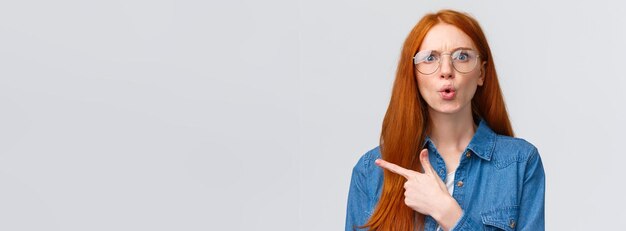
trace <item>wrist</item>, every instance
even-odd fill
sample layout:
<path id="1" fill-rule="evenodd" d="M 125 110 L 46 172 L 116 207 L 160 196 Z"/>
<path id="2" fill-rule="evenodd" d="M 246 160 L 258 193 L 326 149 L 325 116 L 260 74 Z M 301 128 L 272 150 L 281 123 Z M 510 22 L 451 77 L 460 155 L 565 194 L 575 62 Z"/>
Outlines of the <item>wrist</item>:
<path id="1" fill-rule="evenodd" d="M 450 196 L 444 198 L 442 206 L 438 206 L 437 211 L 434 211 L 432 215 L 431 215 L 444 230 L 448 230 L 453 227 L 456 223 L 461 217 L 463 212 L 461 208 L 454 198 Z"/>

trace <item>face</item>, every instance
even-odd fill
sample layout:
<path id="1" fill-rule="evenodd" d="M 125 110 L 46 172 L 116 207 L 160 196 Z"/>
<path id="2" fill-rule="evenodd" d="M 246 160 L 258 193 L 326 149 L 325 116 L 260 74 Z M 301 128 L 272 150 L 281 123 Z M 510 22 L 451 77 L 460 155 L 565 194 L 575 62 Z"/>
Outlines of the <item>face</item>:
<path id="1" fill-rule="evenodd" d="M 452 59 L 458 59 L 459 64 L 458 67 L 461 67 L 460 62 L 468 56 L 458 56 L 460 48 L 468 49 L 474 51 L 477 55 L 478 51 L 470 37 L 453 25 L 440 23 L 431 28 L 425 37 L 418 52 L 432 50 L 434 55 L 428 56 L 428 60 L 434 60 L 433 57 L 439 57 L 441 62 L 439 68 L 431 74 L 420 73 L 417 69 L 415 71 L 418 84 L 419 92 L 428 105 L 430 114 L 436 113 L 451 114 L 471 113 L 471 101 L 477 88 L 483 85 L 484 77 L 484 70 L 485 62 L 479 57 L 477 57 L 475 68 L 471 69 L 456 68 L 465 72 L 460 72 L 453 67 L 452 63 Z"/>

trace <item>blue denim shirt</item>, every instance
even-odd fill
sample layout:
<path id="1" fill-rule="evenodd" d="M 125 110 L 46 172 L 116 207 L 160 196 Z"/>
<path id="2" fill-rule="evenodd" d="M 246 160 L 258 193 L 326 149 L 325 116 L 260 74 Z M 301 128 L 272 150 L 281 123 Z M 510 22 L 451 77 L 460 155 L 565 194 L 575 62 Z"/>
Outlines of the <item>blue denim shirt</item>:
<path id="1" fill-rule="evenodd" d="M 451 230 L 545 230 L 544 221 L 545 177 L 541 158 L 536 148 L 525 140 L 496 134 L 489 127 L 482 119 L 472 139 L 462 154 L 459 165 L 455 172 L 453 196 L 463 210 L 463 214 Z M 376 147 L 363 155 L 353 169 L 348 199 L 345 230 L 364 230 L 357 228 L 367 222 L 374 211 L 381 194 L 383 178 L 383 170 L 373 163 L 377 158 L 381 158 L 380 149 Z M 430 162 L 444 182 L 447 174 L 444 161 L 431 140 L 427 136 L 425 144 L 429 152 Z M 425 222 L 425 230 L 436 230 L 438 224 L 432 217 L 427 216 Z"/>

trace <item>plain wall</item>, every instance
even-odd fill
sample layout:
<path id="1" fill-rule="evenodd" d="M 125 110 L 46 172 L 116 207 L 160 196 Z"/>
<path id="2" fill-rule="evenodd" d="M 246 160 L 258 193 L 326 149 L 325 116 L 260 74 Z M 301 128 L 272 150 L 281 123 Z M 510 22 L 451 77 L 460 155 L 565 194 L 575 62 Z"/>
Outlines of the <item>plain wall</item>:
<path id="1" fill-rule="evenodd" d="M 551 230 L 608 230 L 626 218 L 622 166 L 626 158 L 621 146 L 626 128 L 624 57 L 626 50 L 626 9 L 617 1 L 430 2 L 424 1 L 209 1 L 138 0 L 116 1 L 32 1 L 0 1 L 0 230 L 343 230 L 350 173 L 359 156 L 377 145 L 402 42 L 412 27 L 426 13 L 448 8 L 468 12 L 481 23 L 489 41 L 516 135 L 538 146 L 546 173 L 546 229 Z"/>

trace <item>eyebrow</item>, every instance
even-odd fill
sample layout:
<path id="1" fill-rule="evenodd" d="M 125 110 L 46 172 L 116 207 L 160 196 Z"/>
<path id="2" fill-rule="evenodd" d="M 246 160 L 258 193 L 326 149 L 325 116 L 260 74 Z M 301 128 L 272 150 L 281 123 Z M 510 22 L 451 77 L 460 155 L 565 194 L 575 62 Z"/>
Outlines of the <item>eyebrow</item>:
<path id="1" fill-rule="evenodd" d="M 474 49 L 467 47 L 459 47 L 455 48 L 449 51 L 451 52 L 459 50 L 474 50 Z M 440 53 L 443 51 L 436 50 L 430 50 L 433 51 Z M 419 50 L 418 52 L 420 52 Z"/>

